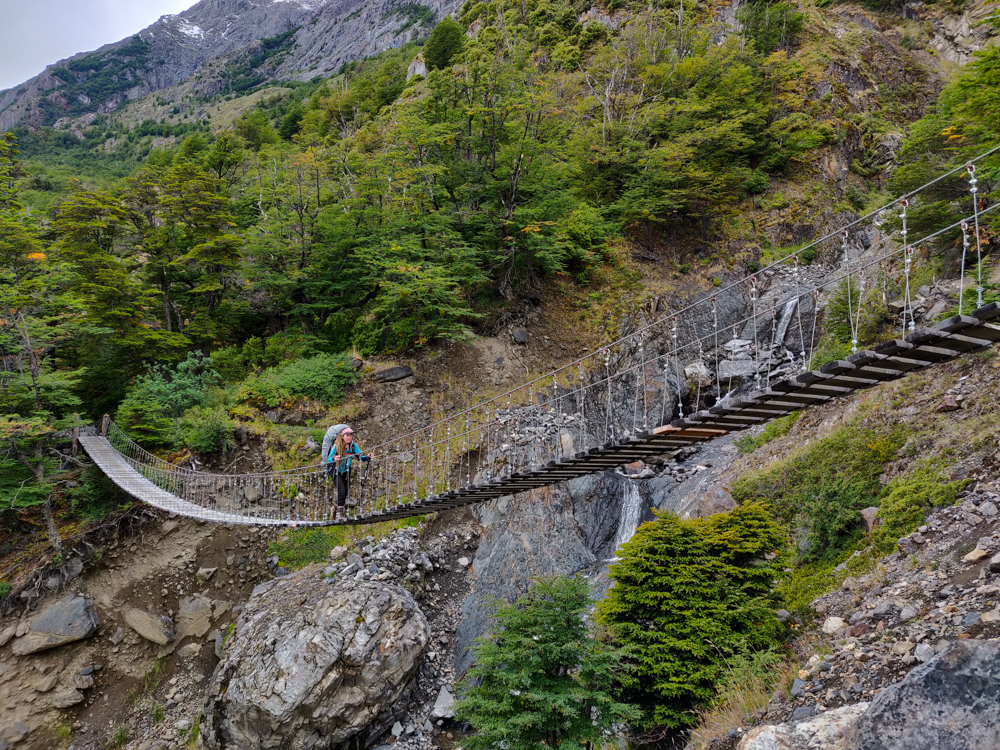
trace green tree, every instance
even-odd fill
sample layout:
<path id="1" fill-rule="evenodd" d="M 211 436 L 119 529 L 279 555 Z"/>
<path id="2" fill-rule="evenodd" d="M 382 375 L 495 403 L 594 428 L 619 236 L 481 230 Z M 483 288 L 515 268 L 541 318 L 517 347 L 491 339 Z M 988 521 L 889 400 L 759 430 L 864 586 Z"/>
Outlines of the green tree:
<path id="1" fill-rule="evenodd" d="M 465 43 L 465 34 L 463 29 L 451 16 L 447 16 L 435 26 L 423 48 L 423 54 L 428 70 L 441 69 L 447 68 L 462 51 Z"/>
<path id="2" fill-rule="evenodd" d="M 619 560 L 609 571 L 615 584 L 597 608 L 597 616 L 626 657 L 620 683 L 619 699 L 639 707 L 642 713 L 638 725 L 647 730 L 674 732 L 697 723 L 694 709 L 709 702 L 722 675 L 726 658 L 742 652 L 764 650 L 774 646 L 781 627 L 767 600 L 772 581 L 777 577 L 786 558 L 783 551 L 787 545 L 782 531 L 762 505 L 752 503 L 703 520 L 683 521 L 673 514 L 664 514 L 640 527 L 633 538 L 618 551 Z"/>
<path id="3" fill-rule="evenodd" d="M 25 173 L 18 156 L 17 141 L 10 133 L 0 138 L 0 415 L 0 509 L 40 506 L 50 544 L 58 554 L 63 546 L 53 515 L 52 503 L 54 488 L 50 478 L 61 469 L 51 442 L 56 432 L 79 423 L 75 412 L 81 402 L 74 392 L 80 371 L 57 367 L 55 356 L 80 331 L 80 302 L 64 292 L 66 270 L 40 249 L 35 228 L 21 209 L 20 192 Z"/>
<path id="4" fill-rule="evenodd" d="M 586 618 L 592 604 L 586 580 L 579 577 L 541 579 L 513 604 L 496 603 L 490 635 L 476 640 L 476 661 L 460 688 L 462 696 L 456 708 L 456 717 L 473 725 L 477 732 L 462 743 L 474 750 L 503 747 L 509 750 L 540 750 L 559 747 L 569 750 L 606 744 L 612 724 L 631 719 L 635 712 L 612 698 L 610 688 L 618 663 L 618 654 L 589 634 Z"/>

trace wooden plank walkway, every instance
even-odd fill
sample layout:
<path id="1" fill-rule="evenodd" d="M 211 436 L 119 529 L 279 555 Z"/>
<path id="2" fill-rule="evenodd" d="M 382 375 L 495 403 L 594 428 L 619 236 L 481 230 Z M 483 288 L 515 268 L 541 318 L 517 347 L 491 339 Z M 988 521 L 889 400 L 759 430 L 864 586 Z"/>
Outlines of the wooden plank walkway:
<path id="1" fill-rule="evenodd" d="M 482 484 L 478 484 L 339 521 L 306 522 L 216 511 L 187 502 L 156 486 L 128 464 L 103 437 L 81 438 L 81 443 L 97 464 L 119 486 L 142 501 L 171 512 L 221 523 L 294 526 L 312 526 L 372 523 L 403 518 L 478 503 L 605 470 L 674 449 L 706 441 L 902 377 L 935 364 L 950 361 L 968 353 L 988 349 L 1000 342 L 1000 328 L 989 322 L 1000 318 L 1000 306 L 994 302 L 966 316 L 955 316 L 930 329 L 920 329 L 899 340 L 893 340 L 794 377 L 776 383 L 767 388 L 628 438 L 575 454 L 572 458 L 555 461 Z"/>

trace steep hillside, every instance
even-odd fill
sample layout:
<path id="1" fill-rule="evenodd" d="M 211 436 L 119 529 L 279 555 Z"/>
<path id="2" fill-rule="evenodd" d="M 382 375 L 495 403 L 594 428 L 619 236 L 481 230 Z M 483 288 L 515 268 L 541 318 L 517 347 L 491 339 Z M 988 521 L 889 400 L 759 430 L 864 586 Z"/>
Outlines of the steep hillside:
<path id="1" fill-rule="evenodd" d="M 900 335 L 897 300 L 910 287 L 915 325 L 932 324 L 957 303 L 960 229 L 921 242 L 915 265 L 904 267 L 898 209 L 888 208 L 851 232 L 850 245 L 812 242 L 951 169 L 910 207 L 911 239 L 969 214 L 968 159 L 1000 144 L 998 24 L 977 24 L 993 11 L 981 1 L 966 6 L 771 2 L 663 6 L 640 1 L 467 3 L 415 43 L 446 6 L 207 2 L 6 94 L 17 133 L 0 137 L 0 746 L 49 748 L 61 738 L 81 748 L 228 743 L 241 714 L 264 694 L 284 696 L 263 727 L 306 715 L 285 688 L 297 683 L 262 667 L 274 642 L 257 625 L 288 639 L 280 649 L 292 666 L 337 597 L 379 590 L 430 624 L 422 649 L 391 691 L 380 691 L 377 722 L 357 727 L 357 747 L 393 736 L 401 748 L 466 745 L 459 726 L 448 722 L 453 681 L 474 662 L 477 638 L 490 632 L 492 596 L 511 601 L 527 593 L 534 577 L 585 576 L 595 597 L 608 595 L 629 563 L 641 559 L 655 530 L 670 527 L 674 552 L 690 562 L 674 590 L 649 597 L 670 607 L 632 632 L 663 640 L 630 685 L 616 683 L 649 709 L 629 738 L 684 743 L 701 712 L 725 706 L 728 675 L 753 672 L 759 689 L 750 714 L 781 721 L 799 708 L 809 712 L 875 694 L 915 663 L 889 646 L 894 631 L 905 646 L 926 627 L 886 616 L 881 631 L 854 632 L 851 652 L 875 657 L 889 668 L 879 675 L 838 655 L 838 681 L 808 673 L 793 700 L 770 699 L 816 615 L 818 597 L 852 577 L 851 592 L 818 602 L 849 621 L 852 607 L 879 603 L 882 569 L 897 587 L 911 561 L 896 550 L 944 540 L 917 529 L 959 528 L 963 547 L 977 541 L 968 506 L 929 515 L 977 484 L 995 491 L 997 422 L 995 356 L 974 354 L 740 436 L 423 520 L 418 532 L 390 527 L 287 529 L 275 534 L 163 518 L 126 498 L 73 447 L 72 430 L 108 414 L 148 451 L 194 469 L 244 474 L 312 465 L 327 425 L 350 422 L 363 448 L 410 434 L 681 309 L 686 301 L 732 285 L 717 315 L 677 312 L 684 343 L 705 333 L 704 347 L 673 350 L 663 324 L 637 348 L 677 364 L 676 389 L 661 387 L 663 413 L 683 412 Z M 1000 163 L 996 154 L 978 162 L 984 301 L 998 300 Z M 83 614 L 79 641 L 33 653 L 51 620 L 36 613 Z M 363 686 L 379 662 L 349 665 L 345 679 L 313 671 L 315 689 Z M 776 303 L 801 285 L 818 285 L 806 312 L 815 335 Z M 877 264 L 877 282 L 861 290 L 840 283 L 846 264 Z M 996 630 L 959 632 L 952 616 L 993 600 L 950 596 L 947 638 Z M 377 634 L 366 606 L 327 630 Z M 644 558 L 668 584 L 675 572 L 669 554 Z M 735 708 L 714 739 L 750 720 Z M 970 568 L 943 564 L 940 572 L 968 584 Z M 323 641 L 323 658 L 341 669 L 339 646 Z M 797 251 L 794 268 L 763 269 L 775 259 Z M 757 306 L 772 313 L 767 333 L 756 330 Z M 586 410 L 605 429 L 608 411 Z"/>
<path id="2" fill-rule="evenodd" d="M 228 89 L 240 91 L 270 80 L 303 80 L 332 74 L 348 61 L 360 59 L 400 45 L 426 31 L 436 20 L 457 8 L 455 0 L 428 0 L 427 5 L 385 0 L 373 4 L 354 0 L 202 0 L 185 12 L 164 17 L 132 37 L 55 63 L 24 84 L 0 93 L 0 129 L 52 125 L 67 117 L 74 120 L 112 112 L 124 103 L 173 86 L 197 74 L 203 64 L 223 57 L 224 65 L 208 68 L 214 71 L 200 87 L 200 95 L 215 94 Z"/>

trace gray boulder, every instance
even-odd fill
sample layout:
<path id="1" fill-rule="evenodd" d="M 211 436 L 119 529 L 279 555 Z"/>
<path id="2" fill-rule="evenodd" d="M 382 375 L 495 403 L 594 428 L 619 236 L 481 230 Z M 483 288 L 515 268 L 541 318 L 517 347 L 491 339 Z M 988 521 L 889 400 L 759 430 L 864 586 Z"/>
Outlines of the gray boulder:
<path id="1" fill-rule="evenodd" d="M 263 595 L 250 600 L 238 618 L 211 681 L 201 719 L 200 734 L 206 750 L 225 748 L 310 748 L 314 750 L 344 746 L 363 748 L 372 744 L 391 727 L 413 684 L 431 633 L 425 617 L 407 591 L 399 586 L 376 582 L 338 580 L 333 586 L 318 576 L 318 570 L 307 568 L 279 581 Z"/>
<path id="2" fill-rule="evenodd" d="M 442 685 L 440 689 L 431 713 L 431 718 L 437 719 L 450 718 L 454 718 L 454 705 L 455 701 L 453 695 L 446 685 Z"/>
<path id="3" fill-rule="evenodd" d="M 125 622 L 143 638 L 159 645 L 165 645 L 171 642 L 174 638 L 173 622 L 170 618 L 160 615 L 156 615 L 134 607 L 125 607 L 123 615 Z"/>
<path id="4" fill-rule="evenodd" d="M 397 366 L 375 373 L 372 377 L 377 382 L 392 382 L 413 376 L 414 372 L 410 366 Z"/>
<path id="5" fill-rule="evenodd" d="M 13 643 L 11 647 L 14 654 L 21 656 L 45 650 L 92 636 L 98 628 L 99 622 L 96 609 L 89 596 L 69 594 L 50 605 L 34 618 L 27 632 Z"/>
<path id="6" fill-rule="evenodd" d="M 911 670 L 903 680 L 879 693 L 859 721 L 857 750 L 977 750 L 1000 747 L 1000 641 L 965 640 L 955 642 L 947 649 L 924 664 Z"/>
<path id="7" fill-rule="evenodd" d="M 737 750 L 852 750 L 852 738 L 858 717 L 869 704 L 859 703 L 828 711 L 818 716 L 786 724 L 762 726 L 750 730 L 737 746 Z"/>
<path id="8" fill-rule="evenodd" d="M 724 387 L 728 389 L 731 386 L 735 387 L 747 380 L 753 379 L 757 373 L 757 367 L 752 360 L 722 360 L 719 364 L 719 378 Z"/>

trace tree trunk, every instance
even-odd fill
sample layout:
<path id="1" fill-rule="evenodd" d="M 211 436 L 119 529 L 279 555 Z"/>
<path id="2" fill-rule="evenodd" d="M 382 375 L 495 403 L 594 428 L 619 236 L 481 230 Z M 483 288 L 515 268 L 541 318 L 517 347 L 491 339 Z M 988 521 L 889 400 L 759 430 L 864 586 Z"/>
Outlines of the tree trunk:
<path id="1" fill-rule="evenodd" d="M 48 496 L 42 505 L 42 511 L 45 522 L 47 536 L 56 554 L 61 555 L 63 551 L 63 542 L 54 521 L 51 505 L 51 496 Z"/>

